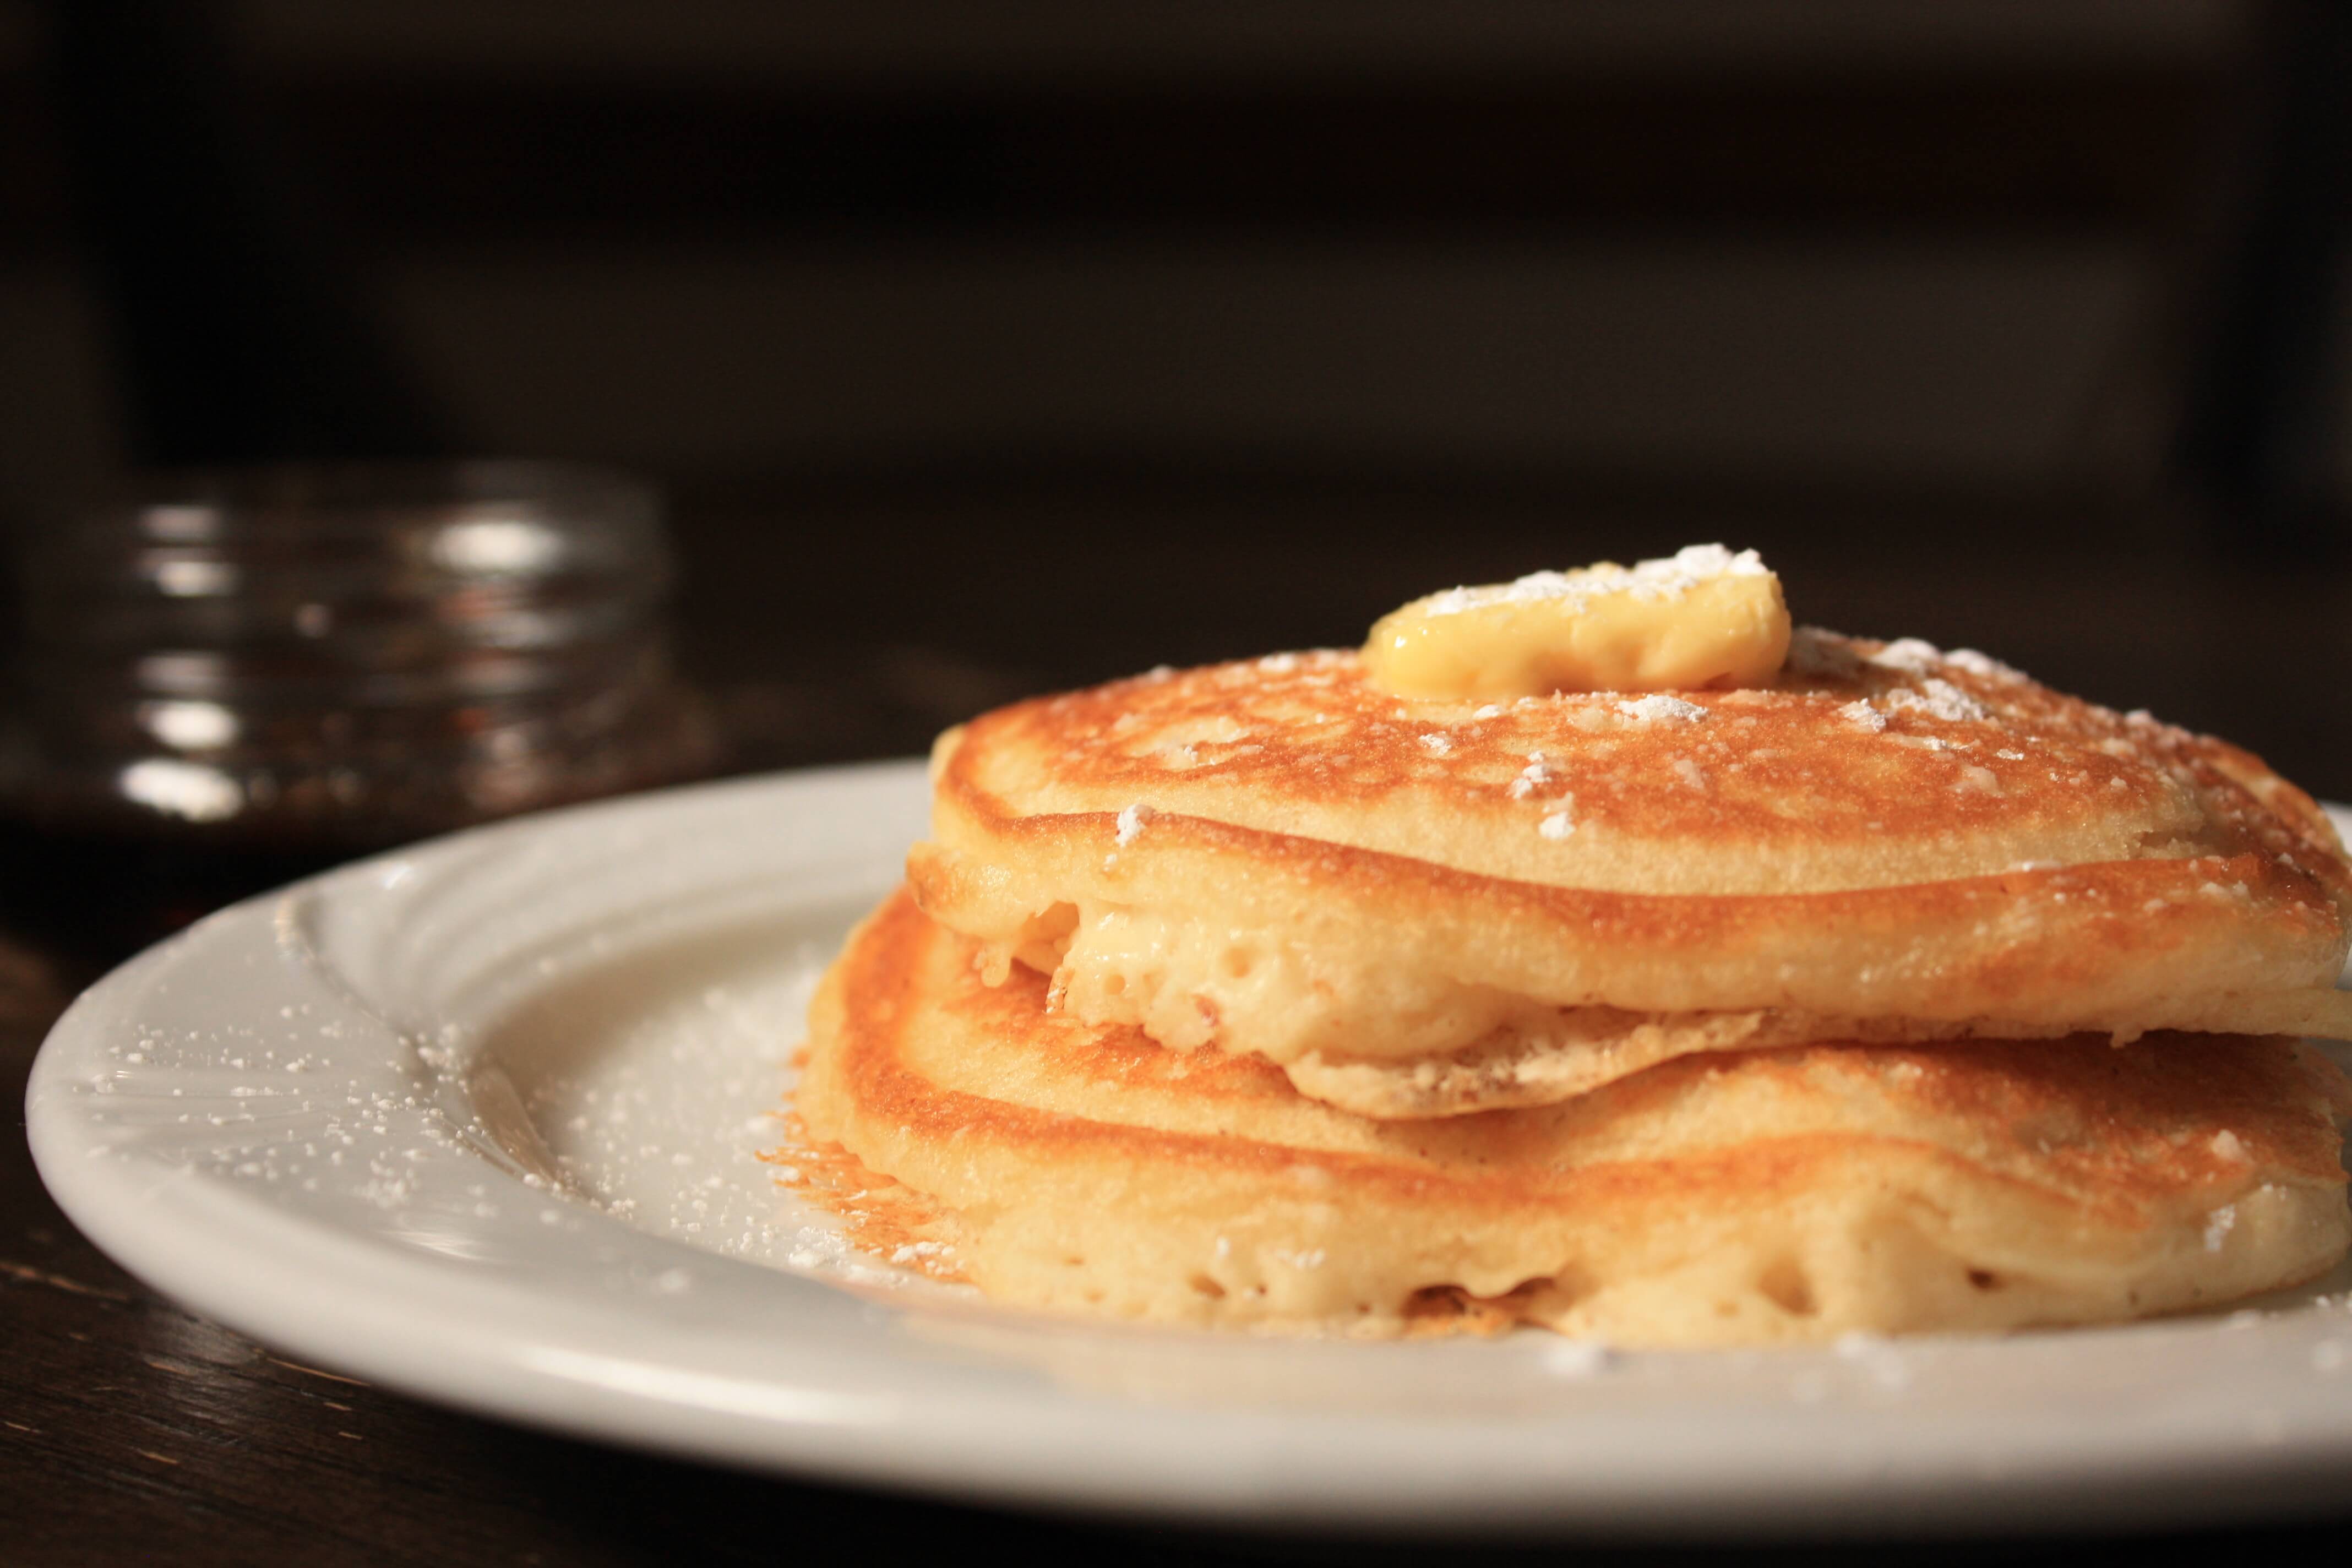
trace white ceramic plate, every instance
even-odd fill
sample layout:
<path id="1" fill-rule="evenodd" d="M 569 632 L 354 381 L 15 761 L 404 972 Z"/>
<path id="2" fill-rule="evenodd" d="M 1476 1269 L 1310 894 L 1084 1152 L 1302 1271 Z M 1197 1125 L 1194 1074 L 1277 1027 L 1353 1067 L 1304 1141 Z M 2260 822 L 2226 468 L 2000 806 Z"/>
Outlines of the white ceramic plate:
<path id="1" fill-rule="evenodd" d="M 885 892 L 925 814 L 920 770 L 901 763 L 707 786 L 564 812 L 457 837 L 352 867 L 226 911 L 125 965 L 79 1000 L 44 1046 L 27 1099 L 32 1149 L 57 1200 L 98 1244 L 160 1289 L 278 1348 L 420 1396 L 572 1433 L 775 1469 L 985 1499 L 1239 1522 L 1697 1534 L 2032 1528 L 2266 1517 L 2338 1505 L 2352 1455 L 2352 1279 L 2338 1277 L 2231 1315 L 1990 1341 L 1870 1342 L 1815 1352 L 1611 1354 L 1530 1331 L 1481 1342 L 1308 1342 L 1080 1325 L 1007 1312 L 848 1255 L 829 1226 L 780 1192 L 761 1163 L 811 980 L 850 921 Z"/>

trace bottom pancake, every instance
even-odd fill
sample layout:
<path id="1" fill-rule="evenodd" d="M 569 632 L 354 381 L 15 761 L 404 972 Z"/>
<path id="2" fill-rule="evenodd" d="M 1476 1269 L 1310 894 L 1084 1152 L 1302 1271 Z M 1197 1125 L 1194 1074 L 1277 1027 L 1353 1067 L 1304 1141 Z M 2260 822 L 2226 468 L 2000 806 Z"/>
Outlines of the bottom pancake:
<path id="1" fill-rule="evenodd" d="M 2103 1037 L 1909 1047 L 1820 1045 L 1683 1056 L 1560 1104 L 1421 1121 L 1367 1121 L 1302 1097 L 1275 1067 L 1254 1058 L 1168 1052 L 1134 1030 L 1089 1028 L 1045 1010 L 1044 978 L 1021 970 L 993 990 L 974 972 L 974 945 L 929 922 L 902 891 L 857 931 L 819 992 L 797 1108 L 809 1131 L 933 1201 L 948 1215 L 961 1269 L 992 1299 L 1171 1323 L 1399 1332 L 1432 1290 L 1454 1289 L 1515 1319 L 1626 1344 L 1718 1344 L 2109 1321 L 2205 1305 L 2302 1280 L 2331 1268 L 2352 1235 L 2336 1121 L 2352 1092 L 2326 1058 L 2291 1040 L 2158 1034 L 2121 1047 Z"/>

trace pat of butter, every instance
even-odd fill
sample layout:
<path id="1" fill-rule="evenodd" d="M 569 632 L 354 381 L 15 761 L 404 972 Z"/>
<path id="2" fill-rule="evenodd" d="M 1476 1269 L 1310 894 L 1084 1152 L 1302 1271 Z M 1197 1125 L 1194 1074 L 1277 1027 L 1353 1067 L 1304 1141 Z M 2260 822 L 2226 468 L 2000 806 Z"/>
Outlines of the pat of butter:
<path id="1" fill-rule="evenodd" d="M 1605 562 L 1570 573 L 1538 573 L 1510 584 L 1454 589 L 1411 603 L 1376 623 L 1362 652 L 1367 673 L 1377 685 L 1402 696 L 1500 700 L 1566 690 L 1635 691 L 1764 685 L 1769 682 L 1786 658 L 1791 627 L 1779 580 L 1751 551 L 1734 554 L 1719 545 L 1702 545 L 1629 568 Z"/>

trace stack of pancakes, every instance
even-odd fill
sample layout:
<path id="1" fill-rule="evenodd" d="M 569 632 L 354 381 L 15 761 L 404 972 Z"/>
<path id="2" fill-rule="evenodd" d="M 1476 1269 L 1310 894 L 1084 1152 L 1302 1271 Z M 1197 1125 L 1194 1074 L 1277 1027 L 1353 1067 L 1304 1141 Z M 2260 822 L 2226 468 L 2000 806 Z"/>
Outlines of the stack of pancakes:
<path id="1" fill-rule="evenodd" d="M 1295 655 L 1141 678 L 997 710 L 944 736 L 936 752 L 934 837 L 909 856 L 908 883 L 854 935 L 818 997 L 797 1109 L 809 1131 L 934 1202 L 964 1274 L 998 1300 L 1171 1322 L 1395 1331 L 1435 1301 L 1627 1343 L 1742 1342 L 2116 1319 L 2223 1300 L 2325 1272 L 2352 1237 L 2337 1128 L 2352 1089 L 2299 1035 L 2352 1036 L 2352 1009 L 2333 984 L 2347 948 L 2352 872 L 2313 801 L 2237 748 L 2054 693 L 1980 656 L 1799 631 L 1780 675 L 1760 689 L 1563 694 L 1497 703 L 1393 696 L 1349 652 Z"/>

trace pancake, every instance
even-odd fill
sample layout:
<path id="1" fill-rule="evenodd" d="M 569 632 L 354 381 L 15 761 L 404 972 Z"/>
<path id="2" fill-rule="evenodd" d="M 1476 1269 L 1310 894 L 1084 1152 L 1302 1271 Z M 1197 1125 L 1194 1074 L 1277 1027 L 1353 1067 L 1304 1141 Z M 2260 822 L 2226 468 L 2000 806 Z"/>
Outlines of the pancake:
<path id="1" fill-rule="evenodd" d="M 1399 698 L 1370 684 L 1354 653 L 1299 654 L 1148 676 L 999 710 L 947 734 L 936 749 L 933 837 L 910 855 L 908 876 L 925 911 L 976 942 L 992 984 L 1024 967 L 1052 975 L 1050 1005 L 1083 1023 L 1135 1026 L 1163 1046 L 1264 1057 L 1305 1091 L 1365 1115 L 1417 1119 L 1559 1100 L 1681 1055 L 1829 1038 L 1892 1042 L 2183 1031 L 2352 1037 L 2352 997 L 2332 989 L 2347 950 L 2352 878 L 2332 829 L 2311 799 L 2237 747 L 2057 693 L 1980 655 L 1800 630 L 1771 687 L 1665 694 L 1570 693 L 1497 703 Z"/>
<path id="2" fill-rule="evenodd" d="M 1999 1329 L 2100 1321 L 2196 1308 L 2316 1276 L 2343 1254 L 2351 1226 L 2335 1120 L 2347 1105 L 2346 1080 L 2310 1047 L 2281 1038 L 2152 1034 L 2120 1048 L 2103 1037 L 1910 1047 L 1814 1045 L 1683 1056 L 1556 1105 L 1439 1121 L 1380 1122 L 1306 1099 L 1269 1063 L 1249 1057 L 1167 1051 L 1130 1026 L 1091 1026 L 1047 1005 L 1045 977 L 1019 965 L 986 984 L 978 943 L 940 927 L 901 891 L 856 932 L 817 995 L 797 1110 L 810 1131 L 938 1205 L 961 1271 L 998 1301 L 1166 1323 L 1381 1333 L 1400 1331 L 1433 1292 L 1461 1292 L 1493 1316 L 1635 1346 L 1819 1342 L 1844 1333 Z"/>

